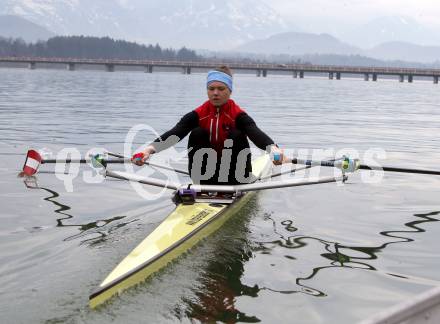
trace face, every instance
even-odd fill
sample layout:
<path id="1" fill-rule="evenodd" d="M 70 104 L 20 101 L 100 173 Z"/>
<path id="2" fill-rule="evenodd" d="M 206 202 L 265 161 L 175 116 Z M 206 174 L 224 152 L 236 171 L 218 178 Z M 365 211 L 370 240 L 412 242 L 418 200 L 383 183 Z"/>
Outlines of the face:
<path id="1" fill-rule="evenodd" d="M 223 83 L 218 81 L 213 81 L 215 82 L 210 83 L 207 89 L 207 93 L 209 100 L 214 106 L 219 107 L 225 104 L 229 99 L 231 95 L 231 92 L 227 86 Z"/>

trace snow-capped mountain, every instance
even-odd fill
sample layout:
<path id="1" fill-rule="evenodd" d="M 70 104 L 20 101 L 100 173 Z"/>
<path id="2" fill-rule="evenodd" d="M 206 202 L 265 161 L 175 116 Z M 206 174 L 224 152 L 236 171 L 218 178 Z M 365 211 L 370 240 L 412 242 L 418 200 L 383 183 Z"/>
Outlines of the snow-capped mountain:
<path id="1" fill-rule="evenodd" d="M 18 16 L 8 15 L 0 16 L 0 37 L 9 38 L 20 38 L 27 42 L 35 42 L 40 40 L 44 40 L 43 41 L 55 36 L 56 35 L 49 31 L 45 28 L 31 22 L 23 18 Z"/>
<path id="2" fill-rule="evenodd" d="M 182 0 L 178 1 L 170 0 L 161 0 L 153 9 L 149 3 L 149 9 L 144 9 L 145 16 L 150 22 L 151 29 L 149 37 L 153 38 L 159 27 L 162 35 L 168 43 L 175 44 L 183 41 L 194 47 L 216 49 L 234 46 L 247 41 L 287 30 L 287 26 L 273 9 L 260 0 L 230 0 L 226 1 L 212 0 Z"/>
<path id="3" fill-rule="evenodd" d="M 0 0 L 0 14 L 6 14 L 19 16 L 42 26 L 55 33 L 61 35 L 80 34 L 89 35 L 97 35 L 101 36 L 106 35 L 123 36 L 123 30 L 120 25 L 121 13 L 120 7 L 117 1 L 99 0 L 90 1 L 82 0 Z"/>
<path id="4" fill-rule="evenodd" d="M 125 40 L 176 48 L 184 46 L 194 49 L 205 49 L 217 52 L 234 49 L 241 52 L 268 54 L 279 54 L 283 53 L 292 55 L 311 54 L 353 54 L 368 55 L 376 58 L 405 59 L 428 61 L 436 55 L 438 49 L 431 46 L 417 47 L 407 43 L 426 45 L 440 45 L 440 34 L 407 17 L 386 17 L 378 18 L 362 26 L 353 27 L 338 37 L 341 41 L 327 34 L 312 34 L 303 32 L 293 25 L 285 22 L 269 4 L 269 0 L 94 0 L 0 0 L 0 16 L 9 17 L 0 32 L 0 36 L 12 36 L 27 39 L 35 39 L 35 30 L 45 30 L 47 35 L 70 35 L 106 36 Z M 19 25 L 11 23 L 11 16 L 22 18 Z M 377 47 L 372 47 L 385 42 L 393 42 Z M 40 33 L 36 38 L 45 39 Z M 24 34 L 11 33 L 10 30 Z M 25 30 L 32 30 L 25 35 Z"/>
<path id="5" fill-rule="evenodd" d="M 176 47 L 185 46 L 195 48 L 224 49 L 229 48 L 250 40 L 261 38 L 290 29 L 273 9 L 262 0 L 148 0 L 30 0 L 0 0 L 0 14 L 7 15 L 17 15 L 42 26 L 59 35 L 75 35 L 108 36 L 147 43 L 158 43 L 162 45 Z"/>

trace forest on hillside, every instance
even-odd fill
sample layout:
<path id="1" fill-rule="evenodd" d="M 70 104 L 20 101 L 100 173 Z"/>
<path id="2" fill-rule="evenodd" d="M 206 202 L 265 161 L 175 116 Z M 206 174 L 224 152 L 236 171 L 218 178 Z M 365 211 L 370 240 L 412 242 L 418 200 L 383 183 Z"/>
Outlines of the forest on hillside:
<path id="1" fill-rule="evenodd" d="M 194 51 L 184 47 L 178 50 L 167 48 L 162 48 L 159 44 L 153 45 L 142 45 L 134 42 L 130 42 L 122 40 L 117 40 L 107 37 L 66 36 L 56 36 L 45 41 L 41 41 L 34 43 L 27 43 L 20 39 L 10 39 L 0 38 L 0 56 L 33 57 L 81 58 L 94 59 L 115 59 L 138 60 L 165 60 L 196 61 L 202 58 Z"/>

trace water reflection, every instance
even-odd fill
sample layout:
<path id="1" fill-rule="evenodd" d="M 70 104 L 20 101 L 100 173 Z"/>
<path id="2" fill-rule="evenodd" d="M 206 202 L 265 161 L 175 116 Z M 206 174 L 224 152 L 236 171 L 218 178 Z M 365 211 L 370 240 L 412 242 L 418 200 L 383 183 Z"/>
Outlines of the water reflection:
<path id="1" fill-rule="evenodd" d="M 71 207 L 60 202 L 60 194 L 51 189 L 39 186 L 37 180 L 37 176 L 27 176 L 24 180 L 25 186 L 30 189 L 39 189 L 47 192 L 50 195 L 42 199 L 51 203 L 55 206 L 55 213 L 62 216 L 56 219 L 57 227 L 76 227 L 79 229 L 80 233 L 66 237 L 63 241 L 67 241 L 85 237 L 87 236 L 94 235 L 94 237 L 81 240 L 80 244 L 86 244 L 94 245 L 103 242 L 108 234 L 112 231 L 135 221 L 137 220 L 132 220 L 128 222 L 119 222 L 114 226 L 107 228 L 109 224 L 125 218 L 127 216 L 117 216 L 106 219 L 101 219 L 91 222 L 83 224 L 73 224 L 66 221 L 74 219 L 75 217 L 71 214 L 67 212 L 71 210 Z"/>
<path id="2" fill-rule="evenodd" d="M 244 270 L 244 264 L 253 256 L 251 244 L 247 236 L 250 219 L 252 215 L 250 211 L 259 209 L 255 197 L 244 208 L 225 223 L 219 231 L 211 236 L 208 243 L 217 248 L 213 248 L 214 254 L 209 256 L 209 261 L 208 265 L 204 271 L 204 275 L 201 280 L 202 287 L 198 287 L 195 293 L 197 300 L 185 300 L 183 301 L 186 306 L 186 310 L 174 309 L 175 316 L 181 320 L 185 317 L 201 321 L 202 323 L 219 321 L 227 323 L 243 322 L 252 323 L 260 321 L 257 317 L 243 313 L 235 307 L 235 303 L 236 297 L 244 295 L 256 297 L 260 288 L 256 286 L 251 287 L 243 284 L 241 280 Z"/>
<path id="3" fill-rule="evenodd" d="M 271 242 L 260 243 L 260 249 L 264 249 L 264 253 L 270 253 L 271 248 L 267 248 L 266 244 L 269 243 L 285 248 L 292 249 L 298 249 L 306 246 L 308 240 L 314 240 L 322 244 L 326 252 L 319 255 L 330 261 L 329 265 L 314 268 L 309 276 L 296 278 L 296 284 L 303 288 L 301 292 L 320 297 L 327 296 L 324 292 L 306 285 L 305 282 L 315 277 L 321 270 L 336 267 L 355 268 L 367 270 L 379 270 L 367 262 L 369 260 L 374 260 L 378 259 L 378 254 L 382 252 L 388 246 L 392 244 L 403 243 L 408 243 L 415 240 L 409 236 L 405 236 L 401 234 L 421 233 L 427 231 L 419 225 L 421 224 L 440 221 L 438 218 L 432 217 L 440 215 L 440 211 L 434 211 L 426 214 L 413 214 L 419 219 L 403 224 L 410 230 L 393 230 L 380 232 L 381 235 L 389 238 L 396 239 L 377 246 L 352 246 L 330 241 L 323 240 L 319 238 L 306 236 L 291 236 L 286 239 L 276 231 L 276 223 L 270 216 L 268 217 L 273 223 L 275 233 L 279 234 L 282 239 L 277 241 Z M 282 221 L 281 224 L 287 226 L 292 230 L 291 221 Z M 285 293 L 295 293 L 300 291 L 279 290 L 276 292 Z M 389 275 L 407 279 L 409 278 L 398 274 L 386 273 Z M 266 288 L 260 288 L 275 291 L 277 290 Z M 349 252 L 354 252 L 354 256 Z"/>
<path id="4" fill-rule="evenodd" d="M 260 321 L 257 317 L 242 313 L 235 305 L 236 297 L 241 296 L 257 297 L 260 291 L 265 290 L 283 294 L 303 293 L 317 297 L 327 297 L 325 292 L 308 284 L 321 270 L 332 268 L 344 268 L 380 271 L 368 261 L 377 260 L 381 252 L 390 245 L 400 243 L 408 243 L 414 241 L 412 235 L 416 233 L 422 233 L 426 231 L 421 225 L 439 221 L 440 210 L 427 213 L 420 213 L 412 215 L 417 219 L 403 224 L 406 229 L 383 231 L 379 234 L 391 240 L 376 246 L 354 246 L 325 240 L 315 237 L 294 235 L 286 237 L 278 230 L 278 224 L 269 213 L 265 215 L 265 220 L 272 222 L 273 232 L 281 239 L 267 242 L 251 242 L 247 236 L 250 216 L 249 214 L 234 218 L 233 224 L 223 228 L 216 239 L 215 244 L 221 247 L 216 255 L 212 257 L 202 282 L 203 287 L 197 289 L 197 301 L 184 301 L 189 307 L 185 315 L 203 322 L 214 322 L 219 321 L 228 323 L 243 322 L 251 323 Z M 291 249 L 301 249 L 309 245 L 312 240 L 321 244 L 325 252 L 320 255 L 328 264 L 311 269 L 309 274 L 295 279 L 296 289 L 279 290 L 258 285 L 250 286 L 243 284 L 244 264 L 257 254 L 270 254 L 277 255 L 273 251 L 278 248 Z M 285 220 L 280 223 L 284 231 L 291 232 L 298 231 L 291 220 Z M 385 273 L 390 276 L 406 279 L 411 279 L 401 274 L 391 273 Z M 290 259 L 295 260 L 298 258 L 286 255 Z M 180 318 L 182 314 L 176 311 L 176 315 Z"/>

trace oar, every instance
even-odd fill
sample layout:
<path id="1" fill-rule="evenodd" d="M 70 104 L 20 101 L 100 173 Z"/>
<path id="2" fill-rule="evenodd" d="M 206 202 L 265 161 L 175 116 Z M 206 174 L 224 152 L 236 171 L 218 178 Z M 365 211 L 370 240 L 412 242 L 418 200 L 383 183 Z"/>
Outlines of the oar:
<path id="1" fill-rule="evenodd" d="M 373 166 L 361 164 L 359 159 L 352 159 L 348 157 L 344 157 L 343 159 L 334 161 L 307 160 L 303 159 L 294 158 L 289 161 L 293 164 L 299 164 L 309 166 L 314 166 L 335 167 L 340 169 L 345 172 L 353 172 L 357 170 L 372 170 L 392 172 L 409 173 L 417 174 L 436 175 L 440 175 L 440 171 L 436 170 L 419 169 L 388 166 Z"/>
<path id="2" fill-rule="evenodd" d="M 92 163 L 94 167 L 104 167 L 108 164 L 116 164 L 131 163 L 131 159 L 122 156 L 115 153 L 109 154 L 118 158 L 114 159 L 107 159 L 100 155 L 99 154 L 87 159 L 43 159 L 37 151 L 33 150 L 29 150 L 27 154 L 22 173 L 27 176 L 31 176 L 38 172 L 39 164 L 60 163 L 78 163 L 83 164 L 88 163 Z M 177 172 L 182 174 L 189 175 L 187 171 L 176 169 L 169 167 L 149 162 L 147 162 L 144 164 L 154 167 Z"/>
<path id="3" fill-rule="evenodd" d="M 96 155 L 88 159 L 43 159 L 37 151 L 33 150 L 29 150 L 27 154 L 25 162 L 23 168 L 23 175 L 31 176 L 38 172 L 39 164 L 64 163 L 81 163 L 79 164 L 91 163 L 95 166 L 99 165 L 104 166 L 108 164 L 115 163 L 121 164 L 127 162 L 131 161 L 128 159 L 105 159 L 100 155 Z"/>

